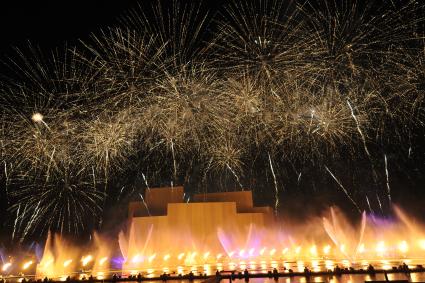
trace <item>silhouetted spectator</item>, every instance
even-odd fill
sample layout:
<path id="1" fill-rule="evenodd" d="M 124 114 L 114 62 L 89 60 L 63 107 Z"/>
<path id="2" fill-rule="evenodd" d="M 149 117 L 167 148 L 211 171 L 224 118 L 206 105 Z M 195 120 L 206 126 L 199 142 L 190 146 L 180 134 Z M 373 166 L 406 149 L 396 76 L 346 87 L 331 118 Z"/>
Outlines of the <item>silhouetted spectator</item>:
<path id="1" fill-rule="evenodd" d="M 195 280 L 194 279 L 194 274 L 191 270 L 190 273 L 188 275 L 188 279 L 191 281 Z"/>
<path id="2" fill-rule="evenodd" d="M 409 272 L 410 270 L 408 265 L 404 262 L 403 262 L 402 266 L 402 270 L 405 272 Z"/>

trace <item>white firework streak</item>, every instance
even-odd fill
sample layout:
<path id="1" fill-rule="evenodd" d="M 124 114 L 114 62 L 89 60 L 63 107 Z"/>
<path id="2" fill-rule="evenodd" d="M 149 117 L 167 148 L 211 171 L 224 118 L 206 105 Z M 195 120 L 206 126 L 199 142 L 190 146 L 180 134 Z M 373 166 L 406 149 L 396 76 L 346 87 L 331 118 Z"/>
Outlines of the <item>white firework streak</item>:
<path id="1" fill-rule="evenodd" d="M 277 209 L 279 205 L 279 194 L 277 182 L 276 177 L 272 163 L 271 157 L 269 152 L 268 155 L 268 156 L 270 168 L 273 176 L 275 189 L 275 213 L 277 216 Z"/>
<path id="2" fill-rule="evenodd" d="M 12 240 L 16 239 L 15 238 L 16 230 L 19 217 L 20 210 L 21 206 L 21 204 L 19 204 L 17 212 L 16 216 L 17 215 L 14 222 L 14 226 L 12 236 Z"/>
<path id="3" fill-rule="evenodd" d="M 146 202 L 145 201 L 142 195 L 142 194 L 139 193 L 139 195 L 141 198 L 143 203 L 147 210 L 149 216 L 151 216 L 149 209 Z"/>
<path id="4" fill-rule="evenodd" d="M 172 153 L 173 163 L 173 170 L 174 168 L 173 175 L 175 181 L 177 174 L 177 166 L 175 157 L 174 144 L 173 140 L 171 138 L 170 142 L 170 145 Z"/>
<path id="5" fill-rule="evenodd" d="M 388 196 L 389 203 L 391 204 L 392 200 L 391 199 L 391 191 L 389 181 L 389 177 L 387 157 L 385 153 L 384 155 L 385 166 L 386 178 L 386 184 Z"/>
<path id="6" fill-rule="evenodd" d="M 374 213 L 374 212 L 371 206 L 368 196 L 366 195 L 365 197 L 369 208 L 370 212 Z"/>
<path id="7" fill-rule="evenodd" d="M 149 191 L 150 191 L 150 188 L 148 184 L 147 179 L 144 173 L 142 171 L 142 176 L 144 180 L 146 186 Z"/>
<path id="8" fill-rule="evenodd" d="M 360 213 L 362 213 L 361 209 L 359 207 L 352 197 L 350 195 L 343 185 L 341 183 L 329 169 L 325 164 L 325 168 L 327 171 L 332 177 L 343 191 L 349 199 L 352 202 L 359 212 Z"/>
<path id="9" fill-rule="evenodd" d="M 226 164 L 227 168 L 229 169 L 236 179 L 236 180 L 238 183 L 241 189 L 244 190 L 244 189 L 241 183 L 237 174 L 236 173 L 227 162 Z"/>
<path id="10" fill-rule="evenodd" d="M 351 113 L 351 115 L 353 118 L 356 124 L 357 131 L 358 131 L 361 137 L 365 152 L 368 157 L 369 160 L 371 165 L 373 179 L 376 186 L 377 184 L 377 175 L 373 165 L 371 155 L 369 151 L 367 146 L 366 139 L 361 129 L 360 124 L 358 120 L 356 114 L 355 116 L 354 110 L 349 100 L 347 98 L 347 103 Z M 378 194 L 376 194 L 378 199 L 378 202 L 381 203 Z M 380 205 L 381 212 L 383 212 L 382 210 L 382 206 Z"/>
<path id="11" fill-rule="evenodd" d="M 382 204 L 379 197 L 378 193 L 376 193 L 377 200 L 380 208 L 381 212 L 383 212 Z"/>

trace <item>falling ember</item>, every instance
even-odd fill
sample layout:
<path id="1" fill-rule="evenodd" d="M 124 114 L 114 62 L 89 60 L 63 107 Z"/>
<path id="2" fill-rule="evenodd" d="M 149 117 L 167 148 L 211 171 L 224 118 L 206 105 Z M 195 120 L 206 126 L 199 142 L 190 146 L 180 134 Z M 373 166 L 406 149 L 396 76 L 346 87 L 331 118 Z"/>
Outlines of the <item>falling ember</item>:
<path id="1" fill-rule="evenodd" d="M 180 253 L 177 258 L 179 259 L 177 260 L 182 260 L 185 255 L 185 253 Z"/>
<path id="2" fill-rule="evenodd" d="M 164 261 L 168 261 L 166 260 L 170 259 L 170 255 L 168 254 L 166 254 L 163 258 Z"/>

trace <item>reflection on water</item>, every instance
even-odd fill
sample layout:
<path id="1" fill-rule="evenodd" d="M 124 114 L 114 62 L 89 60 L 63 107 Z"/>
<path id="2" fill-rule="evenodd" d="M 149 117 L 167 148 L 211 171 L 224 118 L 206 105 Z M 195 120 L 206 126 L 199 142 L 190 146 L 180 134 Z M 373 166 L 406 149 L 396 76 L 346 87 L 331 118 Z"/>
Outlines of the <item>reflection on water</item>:
<path id="1" fill-rule="evenodd" d="M 255 283 L 302 283 L 313 282 L 317 283 L 321 282 L 336 283 L 363 283 L 366 281 L 376 280 L 381 281 L 385 281 L 385 277 L 384 274 L 378 274 L 371 276 L 372 275 L 349 274 L 351 275 L 329 276 L 313 276 L 307 277 L 303 276 L 285 277 L 280 277 L 277 281 L 271 278 L 251 278 L 248 282 Z M 388 274 L 388 278 L 390 281 L 395 280 L 408 280 L 411 282 L 425 282 L 425 273 L 411 273 L 410 276 L 405 274 L 398 273 L 396 274 Z M 244 279 L 238 279 L 233 282 L 236 283 L 245 283 Z"/>
<path id="2" fill-rule="evenodd" d="M 389 270 L 404 263 L 408 264 L 409 268 L 414 268 L 418 265 L 423 263 L 425 260 L 417 260 L 408 259 L 397 261 L 383 260 L 352 262 L 347 260 L 338 261 L 328 260 L 295 261 L 295 262 L 284 261 L 280 262 L 276 261 L 246 262 L 247 261 L 236 262 L 232 262 L 225 265 L 220 264 L 216 266 L 207 264 L 196 266 L 180 266 L 175 270 L 167 270 L 173 276 L 180 274 L 184 275 L 191 271 L 196 275 L 214 275 L 217 270 L 222 271 L 224 275 L 229 274 L 233 271 L 236 273 L 241 272 L 247 268 L 251 274 L 267 273 L 275 268 L 281 273 L 286 273 L 287 277 L 280 277 L 277 281 L 272 278 L 251 278 L 248 282 L 259 283 L 306 283 L 313 282 L 317 283 L 321 282 L 338 283 L 353 283 L 377 280 L 385 281 L 385 276 L 383 273 L 369 274 L 349 274 L 337 275 L 319 274 L 315 275 L 314 273 L 332 270 L 336 267 L 347 269 L 364 270 L 371 264 L 378 270 Z M 411 282 L 425 282 L 425 273 L 387 273 L 388 280 L 408 280 Z M 138 271 L 146 277 L 156 277 L 161 275 L 161 269 L 156 270 L 151 269 L 143 271 L 143 270 Z M 298 275 L 290 275 L 290 269 L 294 272 L 303 272 L 307 269 L 313 272 L 310 276 Z M 237 279 L 232 282 L 239 283 L 245 282 L 243 279 Z M 125 277 L 128 273 L 124 271 L 121 276 Z M 186 283 L 189 281 L 182 280 Z"/>

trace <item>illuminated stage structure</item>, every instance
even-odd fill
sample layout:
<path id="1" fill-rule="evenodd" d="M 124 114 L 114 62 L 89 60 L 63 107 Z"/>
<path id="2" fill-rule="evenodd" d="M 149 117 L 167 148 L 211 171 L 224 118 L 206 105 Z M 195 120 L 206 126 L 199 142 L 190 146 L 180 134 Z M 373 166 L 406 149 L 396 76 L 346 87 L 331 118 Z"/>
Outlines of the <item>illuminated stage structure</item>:
<path id="1" fill-rule="evenodd" d="M 172 188 L 157 188 L 146 191 L 144 201 L 129 203 L 129 229 L 126 234 L 122 233 L 119 240 L 122 253 L 126 259 L 123 270 L 129 270 L 169 266 L 190 265 L 213 263 L 217 263 L 222 256 L 228 258 L 233 252 L 250 254 L 254 253 L 255 239 L 255 234 L 274 224 L 273 210 L 269 207 L 253 207 L 252 191 L 246 191 L 200 194 L 194 195 L 191 202 L 185 202 L 183 187 L 176 187 Z M 238 257 L 244 256 L 238 253 Z"/>
<path id="2" fill-rule="evenodd" d="M 31 267 L 36 265 L 36 278 L 53 278 L 64 280 L 69 276 L 93 276 L 99 279 L 108 278 L 117 272 L 124 277 L 141 273 L 152 276 L 164 273 L 185 274 L 195 270 L 199 273 L 214 274 L 215 270 L 237 270 L 266 271 L 276 268 L 283 272 L 295 271 L 304 272 L 307 266 L 314 272 L 321 272 L 334 269 L 337 265 L 358 270 L 368 270 L 370 263 L 382 270 L 389 270 L 396 266 L 407 264 L 412 269 L 418 264 L 423 264 L 425 256 L 425 228 L 394 206 L 396 218 L 391 221 L 380 219 L 373 215 L 368 216 L 364 211 L 355 224 L 337 208 L 332 208 L 322 217 L 314 217 L 303 222 L 290 222 L 286 219 L 276 219 L 271 207 L 254 207 L 251 191 L 197 194 L 191 197 L 191 201 L 185 201 L 183 187 L 148 189 L 141 201 L 129 203 L 127 223 L 124 230 L 118 234 L 119 253 L 116 249 L 116 239 L 110 240 L 103 234 L 94 233 L 90 247 L 83 248 L 68 242 L 58 235 L 49 234 L 41 260 L 27 262 L 18 268 L 27 273 Z M 12 263 L 4 263 L 3 272 L 10 270 Z"/>

